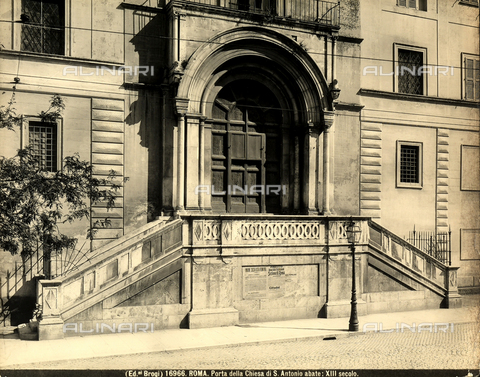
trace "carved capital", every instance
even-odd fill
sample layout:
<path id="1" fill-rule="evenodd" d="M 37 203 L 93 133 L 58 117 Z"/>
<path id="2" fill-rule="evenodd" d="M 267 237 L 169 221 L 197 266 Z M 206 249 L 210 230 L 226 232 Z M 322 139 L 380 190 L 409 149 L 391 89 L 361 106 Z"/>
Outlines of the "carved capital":
<path id="1" fill-rule="evenodd" d="M 321 129 L 320 128 L 319 126 L 313 123 L 308 123 L 305 129 L 306 134 L 310 136 L 314 136 L 320 134 Z"/>
<path id="2" fill-rule="evenodd" d="M 323 115 L 324 121 L 324 128 L 325 130 L 329 130 L 333 124 L 334 123 L 335 113 L 334 111 L 324 111 Z"/>
<path id="3" fill-rule="evenodd" d="M 189 100 L 188 98 L 182 98 L 176 97 L 175 100 L 175 108 L 176 114 L 184 117 L 188 110 Z"/>

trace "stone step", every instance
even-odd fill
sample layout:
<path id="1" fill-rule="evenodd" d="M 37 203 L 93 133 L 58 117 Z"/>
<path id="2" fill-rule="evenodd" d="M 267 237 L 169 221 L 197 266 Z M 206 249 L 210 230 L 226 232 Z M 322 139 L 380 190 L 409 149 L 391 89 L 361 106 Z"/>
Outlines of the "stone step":
<path id="1" fill-rule="evenodd" d="M 16 328 L 17 330 L 17 326 L 3 326 L 5 327 L 0 327 L 0 335 L 9 335 L 15 333 L 17 333 Z"/>
<path id="2" fill-rule="evenodd" d="M 480 294 L 469 294 L 467 295 L 462 295 L 462 306 L 465 307 L 475 307 L 480 306 Z"/>

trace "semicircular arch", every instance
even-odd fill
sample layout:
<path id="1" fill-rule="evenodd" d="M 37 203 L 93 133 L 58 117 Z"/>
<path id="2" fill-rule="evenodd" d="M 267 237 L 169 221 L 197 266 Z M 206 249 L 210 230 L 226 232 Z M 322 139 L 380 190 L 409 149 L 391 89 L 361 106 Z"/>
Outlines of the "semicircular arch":
<path id="1" fill-rule="evenodd" d="M 288 96 L 291 100 L 294 114 L 295 122 L 321 124 L 323 110 L 332 110 L 332 103 L 325 78 L 317 65 L 309 55 L 295 42 L 289 38 L 277 32 L 259 27 L 240 27 L 223 32 L 206 42 L 196 50 L 189 60 L 182 79 L 178 88 L 177 97 L 189 99 L 189 112 L 207 116 L 207 109 L 206 104 L 210 103 L 218 89 L 215 84 L 224 76 L 239 66 L 239 62 L 243 59 L 243 65 L 253 69 L 249 71 L 258 77 L 267 78 L 271 90 L 278 93 L 282 92 L 278 99 Z"/>

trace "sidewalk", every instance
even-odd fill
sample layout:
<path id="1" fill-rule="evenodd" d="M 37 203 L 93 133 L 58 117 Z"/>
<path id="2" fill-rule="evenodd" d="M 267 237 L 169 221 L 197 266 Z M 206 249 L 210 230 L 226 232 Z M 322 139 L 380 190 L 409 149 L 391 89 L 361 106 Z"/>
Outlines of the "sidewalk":
<path id="1" fill-rule="evenodd" d="M 369 323 L 368 330 L 373 331 L 376 325 L 379 331 L 381 323 L 383 330 L 396 329 L 403 324 L 410 326 L 417 326 L 421 323 L 457 323 L 480 322 L 479 307 L 468 307 L 459 309 L 445 309 L 375 314 L 359 317 L 359 332 L 352 333 L 348 331 L 349 318 L 329 319 L 321 318 L 245 324 L 235 326 L 201 329 L 175 329 L 159 330 L 152 333 L 124 333 L 93 335 L 81 337 L 70 337 L 58 340 L 38 341 L 25 341 L 5 337 L 0 339 L 0 368 L 7 369 L 14 365 L 18 368 L 22 364 L 40 362 L 90 358 L 120 355 L 212 347 L 221 347 L 255 343 L 268 343 L 294 340 L 313 337 L 322 338 L 355 336 L 365 334 L 362 330 L 364 325 Z M 453 328 L 450 324 L 448 332 Z"/>

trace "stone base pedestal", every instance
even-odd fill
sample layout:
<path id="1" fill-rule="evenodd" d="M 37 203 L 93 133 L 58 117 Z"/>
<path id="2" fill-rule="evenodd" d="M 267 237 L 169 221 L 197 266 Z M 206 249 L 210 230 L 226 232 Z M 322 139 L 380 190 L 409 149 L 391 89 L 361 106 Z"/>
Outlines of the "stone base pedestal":
<path id="1" fill-rule="evenodd" d="M 239 311 L 233 308 L 221 308 L 219 309 L 207 309 L 195 310 L 195 309 L 188 313 L 188 323 L 190 329 L 229 326 L 237 325 L 239 322 Z"/>
<path id="2" fill-rule="evenodd" d="M 42 319 L 39 323 L 38 330 L 38 340 L 42 340 L 63 339 L 64 335 L 63 327 L 64 323 L 60 317 L 55 317 L 51 318 Z"/>
<path id="3" fill-rule="evenodd" d="M 337 301 L 329 302 L 325 304 L 322 310 L 322 314 L 327 318 L 343 318 L 350 317 L 351 309 L 351 301 L 347 300 Z M 357 316 L 363 316 L 367 314 L 367 306 L 365 301 L 361 300 L 357 300 Z"/>
<path id="4" fill-rule="evenodd" d="M 457 293 L 458 294 L 447 294 L 443 301 L 442 306 L 442 307 L 447 308 L 461 308 L 462 306 L 462 296 Z"/>

